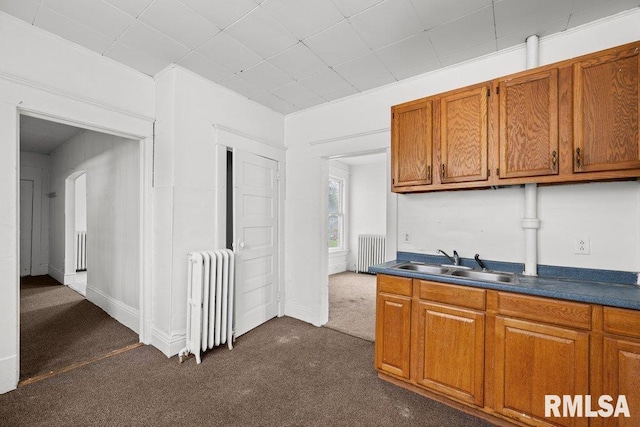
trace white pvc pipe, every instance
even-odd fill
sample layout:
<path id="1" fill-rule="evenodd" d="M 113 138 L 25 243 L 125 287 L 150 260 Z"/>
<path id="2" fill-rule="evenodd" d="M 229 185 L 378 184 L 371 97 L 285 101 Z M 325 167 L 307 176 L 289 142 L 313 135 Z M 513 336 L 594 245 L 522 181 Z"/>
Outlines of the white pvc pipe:
<path id="1" fill-rule="evenodd" d="M 526 40 L 526 68 L 529 69 L 537 67 L 539 64 L 539 39 L 537 35 L 530 35 Z"/>
<path id="2" fill-rule="evenodd" d="M 525 184 L 525 216 L 522 221 L 522 225 L 525 235 L 525 262 L 524 275 L 537 276 L 537 231 L 540 226 L 540 221 L 537 217 L 537 184 L 532 183 L 530 184 Z M 526 69 L 536 68 L 539 64 L 539 54 L 538 50 L 539 44 L 539 39 L 537 35 L 531 35 L 526 40 Z"/>

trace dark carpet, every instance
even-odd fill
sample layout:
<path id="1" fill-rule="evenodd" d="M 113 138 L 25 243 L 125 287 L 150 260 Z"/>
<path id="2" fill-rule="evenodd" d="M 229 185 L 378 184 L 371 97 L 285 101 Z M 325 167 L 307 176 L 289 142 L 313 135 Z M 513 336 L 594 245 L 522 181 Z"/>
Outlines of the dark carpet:
<path id="1" fill-rule="evenodd" d="M 204 355 L 202 365 L 196 365 L 193 356 L 180 365 L 175 357 L 168 359 L 153 347 L 144 346 L 24 387 L 0 396 L 0 419 L 3 425 L 163 426 L 178 425 L 247 426 L 318 426 L 322 425 L 381 426 L 417 425 L 422 426 L 488 426 L 486 422 L 380 380 L 373 368 L 373 343 L 325 328 L 317 328 L 305 323 L 286 317 L 274 319 L 239 338 L 233 350 L 218 348 Z"/>
<path id="2" fill-rule="evenodd" d="M 138 342 L 138 335 L 112 318 L 105 312 L 68 287 L 62 285 L 49 276 L 25 277 L 21 280 L 20 299 L 21 308 L 20 331 L 20 379 L 24 380 L 108 353 L 113 350 Z"/>

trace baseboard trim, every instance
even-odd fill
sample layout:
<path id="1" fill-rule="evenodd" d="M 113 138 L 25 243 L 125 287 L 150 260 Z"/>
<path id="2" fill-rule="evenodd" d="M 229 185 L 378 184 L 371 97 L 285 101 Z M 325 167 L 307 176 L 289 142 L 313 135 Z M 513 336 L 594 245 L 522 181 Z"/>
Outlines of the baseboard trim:
<path id="1" fill-rule="evenodd" d="M 56 280 L 63 285 L 65 276 L 63 272 L 54 267 L 50 265 L 48 267 L 48 275 L 55 279 Z"/>
<path id="2" fill-rule="evenodd" d="M 102 292 L 87 286 L 86 291 L 86 298 L 91 302 L 101 308 L 112 317 L 138 334 L 140 325 L 139 318 L 139 310 L 133 308 L 125 304 Z"/>
<path id="3" fill-rule="evenodd" d="M 0 360 L 0 395 L 16 389 L 18 382 L 18 371 L 17 365 L 18 361 L 17 356 L 14 355 Z"/>
<path id="4" fill-rule="evenodd" d="M 67 286 L 76 282 L 76 273 L 73 273 L 69 274 L 65 274 L 64 276 L 64 280 L 63 284 Z"/>
<path id="5" fill-rule="evenodd" d="M 315 326 L 321 326 L 321 324 L 311 310 L 304 306 L 298 303 L 290 301 L 287 301 L 285 305 L 285 315 L 311 324 Z"/>
<path id="6" fill-rule="evenodd" d="M 186 334 L 170 335 L 153 327 L 151 337 L 151 345 L 157 348 L 168 357 L 176 356 L 186 345 Z"/>

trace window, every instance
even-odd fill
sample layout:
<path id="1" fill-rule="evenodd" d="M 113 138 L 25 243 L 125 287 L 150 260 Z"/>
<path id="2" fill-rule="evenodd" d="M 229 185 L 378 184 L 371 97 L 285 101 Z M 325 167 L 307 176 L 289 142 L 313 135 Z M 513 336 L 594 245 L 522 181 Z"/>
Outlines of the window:
<path id="1" fill-rule="evenodd" d="M 344 198 L 345 200 L 344 188 L 345 180 L 332 176 L 329 177 L 328 200 L 328 228 L 329 232 L 328 239 L 328 245 L 329 249 L 342 249 L 345 247 L 344 240 Z"/>

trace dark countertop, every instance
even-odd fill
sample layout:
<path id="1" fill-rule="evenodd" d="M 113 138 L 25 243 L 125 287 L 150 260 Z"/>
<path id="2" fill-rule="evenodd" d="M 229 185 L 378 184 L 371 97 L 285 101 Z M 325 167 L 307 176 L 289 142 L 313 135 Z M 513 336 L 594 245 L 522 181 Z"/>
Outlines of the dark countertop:
<path id="1" fill-rule="evenodd" d="M 389 267 L 408 261 L 405 259 L 399 259 L 370 267 L 368 271 L 375 273 L 429 280 L 445 283 L 470 286 L 481 288 L 512 292 L 516 293 L 561 299 L 629 309 L 640 310 L 640 286 L 633 284 L 617 283 L 585 280 L 584 278 L 563 278 L 517 275 L 517 283 L 498 283 L 481 281 L 455 276 L 420 273 L 413 271 L 393 269 Z"/>

